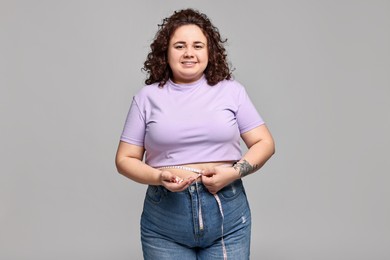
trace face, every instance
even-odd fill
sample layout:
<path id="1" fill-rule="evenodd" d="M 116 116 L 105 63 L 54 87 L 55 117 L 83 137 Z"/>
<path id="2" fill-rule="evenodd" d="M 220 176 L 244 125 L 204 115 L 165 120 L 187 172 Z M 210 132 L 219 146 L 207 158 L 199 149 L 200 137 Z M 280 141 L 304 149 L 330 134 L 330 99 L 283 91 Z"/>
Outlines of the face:
<path id="1" fill-rule="evenodd" d="M 206 69 L 208 62 L 208 54 L 207 39 L 200 28 L 195 25 L 183 25 L 176 29 L 170 40 L 168 50 L 168 62 L 173 74 L 173 82 L 178 83 L 191 83 L 201 78 L 205 69 Z"/>

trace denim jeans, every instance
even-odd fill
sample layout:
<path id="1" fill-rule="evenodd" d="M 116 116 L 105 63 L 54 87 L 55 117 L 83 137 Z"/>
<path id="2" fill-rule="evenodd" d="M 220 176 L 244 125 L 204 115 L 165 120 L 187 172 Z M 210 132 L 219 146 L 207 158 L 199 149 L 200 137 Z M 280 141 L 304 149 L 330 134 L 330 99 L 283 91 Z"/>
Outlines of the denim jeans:
<path id="1" fill-rule="evenodd" d="M 193 259 L 208 260 L 224 259 L 223 247 L 226 251 L 227 259 L 238 260 L 249 259 L 250 246 L 251 216 L 250 210 L 244 188 L 241 179 L 223 188 L 217 194 L 223 208 L 221 212 L 216 199 L 205 187 L 202 183 L 193 183 L 183 192 L 170 192 L 162 186 L 148 186 L 146 193 L 143 212 L 141 218 L 141 239 L 144 259 L 149 260 L 163 259 L 170 260 L 189 260 Z"/>

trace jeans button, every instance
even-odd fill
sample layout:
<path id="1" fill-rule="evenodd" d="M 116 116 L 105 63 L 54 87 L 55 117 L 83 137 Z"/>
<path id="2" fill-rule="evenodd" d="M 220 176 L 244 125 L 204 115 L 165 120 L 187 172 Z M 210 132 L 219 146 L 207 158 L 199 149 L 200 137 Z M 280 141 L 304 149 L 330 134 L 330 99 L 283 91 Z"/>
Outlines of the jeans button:
<path id="1" fill-rule="evenodd" d="M 190 191 L 192 191 L 192 193 L 195 189 L 195 187 L 194 186 L 190 186 Z"/>

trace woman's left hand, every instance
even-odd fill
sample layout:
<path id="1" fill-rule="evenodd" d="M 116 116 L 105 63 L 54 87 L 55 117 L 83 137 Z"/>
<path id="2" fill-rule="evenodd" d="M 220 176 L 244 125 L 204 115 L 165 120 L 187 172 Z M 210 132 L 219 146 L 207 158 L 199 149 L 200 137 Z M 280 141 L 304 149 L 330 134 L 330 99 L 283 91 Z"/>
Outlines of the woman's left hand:
<path id="1" fill-rule="evenodd" d="M 215 194 L 224 187 L 229 184 L 241 177 L 240 176 L 239 173 L 232 167 L 220 166 L 219 166 L 212 168 L 203 170 L 201 178 L 203 183 L 210 193 Z"/>

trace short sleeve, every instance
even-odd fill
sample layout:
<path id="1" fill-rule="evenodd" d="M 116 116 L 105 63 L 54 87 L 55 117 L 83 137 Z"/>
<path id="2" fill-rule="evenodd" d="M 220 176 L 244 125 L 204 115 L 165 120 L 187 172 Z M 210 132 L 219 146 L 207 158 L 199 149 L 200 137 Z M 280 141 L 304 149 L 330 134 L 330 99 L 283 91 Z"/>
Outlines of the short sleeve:
<path id="1" fill-rule="evenodd" d="M 143 116 L 135 99 L 134 97 L 133 99 L 128 113 L 122 134 L 120 140 L 128 143 L 140 146 L 144 146 L 145 128 L 145 120 Z"/>
<path id="2" fill-rule="evenodd" d="M 236 113 L 236 118 L 238 125 L 240 133 L 241 134 L 242 134 L 251 130 L 254 128 L 264 124 L 264 122 L 262 118 L 259 114 L 243 86 L 241 86 L 240 92 L 238 98 L 238 109 Z"/>

